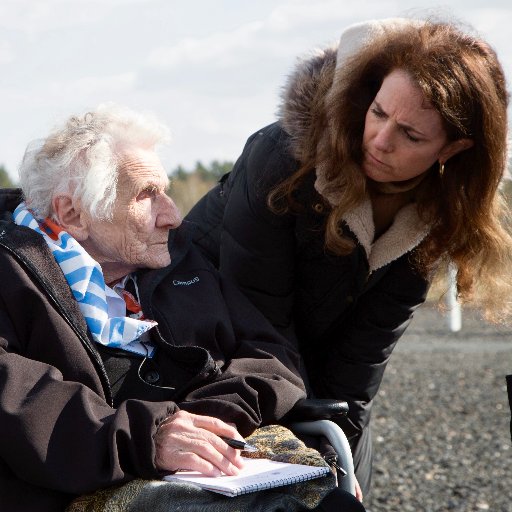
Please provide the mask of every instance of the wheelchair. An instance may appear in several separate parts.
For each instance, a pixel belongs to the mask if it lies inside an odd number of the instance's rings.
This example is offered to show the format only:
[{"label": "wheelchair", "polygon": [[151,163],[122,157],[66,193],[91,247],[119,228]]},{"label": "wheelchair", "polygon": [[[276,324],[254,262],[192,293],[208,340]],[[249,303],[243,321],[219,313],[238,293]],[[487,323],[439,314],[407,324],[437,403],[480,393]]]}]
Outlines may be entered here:
[{"label": "wheelchair", "polygon": [[325,437],[336,453],[337,459],[334,465],[337,470],[338,487],[355,496],[355,474],[351,449],[347,438],[344,432],[333,420],[347,414],[348,410],[348,402],[329,399],[322,399],[306,398],[297,402],[288,417],[286,426],[297,435],[320,436]]}]

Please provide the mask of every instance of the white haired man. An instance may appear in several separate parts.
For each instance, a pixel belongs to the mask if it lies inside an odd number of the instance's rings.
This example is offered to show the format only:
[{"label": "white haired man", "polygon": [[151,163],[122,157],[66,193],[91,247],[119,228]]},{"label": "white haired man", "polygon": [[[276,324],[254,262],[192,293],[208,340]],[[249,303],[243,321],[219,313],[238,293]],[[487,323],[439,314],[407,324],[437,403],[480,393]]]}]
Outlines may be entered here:
[{"label": "white haired man", "polygon": [[167,130],[153,119],[119,107],[103,106],[85,115],[72,118],[27,152],[20,169],[21,190],[0,191],[0,380],[0,493],[3,511],[61,512],[74,497],[139,477],[152,479],[184,467],[209,475],[236,474],[243,464],[238,450],[228,446],[219,436],[242,438],[261,425],[279,421],[306,393],[296,368],[296,356],[260,314],[191,245],[191,225],[182,222],[178,210],[165,191],[169,181],[154,148],[167,137]]}]

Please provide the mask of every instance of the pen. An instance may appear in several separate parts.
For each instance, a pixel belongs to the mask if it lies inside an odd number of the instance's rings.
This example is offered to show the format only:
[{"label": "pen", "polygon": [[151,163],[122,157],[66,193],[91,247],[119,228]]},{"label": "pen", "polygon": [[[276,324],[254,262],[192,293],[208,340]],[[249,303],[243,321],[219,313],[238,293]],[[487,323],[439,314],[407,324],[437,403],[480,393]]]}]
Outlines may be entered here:
[{"label": "pen", "polygon": [[258,451],[258,448],[254,446],[243,441],[241,441],[234,439],[222,436],[218,436],[231,447],[244,451],[250,452],[254,452]]}]

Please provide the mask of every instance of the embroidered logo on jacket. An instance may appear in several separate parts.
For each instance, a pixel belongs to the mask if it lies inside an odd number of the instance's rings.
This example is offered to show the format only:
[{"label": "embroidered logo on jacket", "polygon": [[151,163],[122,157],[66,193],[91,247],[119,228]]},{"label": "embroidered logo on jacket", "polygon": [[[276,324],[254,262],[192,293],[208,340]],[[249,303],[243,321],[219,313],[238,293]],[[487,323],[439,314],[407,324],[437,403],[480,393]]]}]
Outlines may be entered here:
[{"label": "embroidered logo on jacket", "polygon": [[200,277],[196,276],[192,279],[187,281],[173,280],[173,285],[176,286],[189,286],[195,283],[199,282],[199,278]]}]

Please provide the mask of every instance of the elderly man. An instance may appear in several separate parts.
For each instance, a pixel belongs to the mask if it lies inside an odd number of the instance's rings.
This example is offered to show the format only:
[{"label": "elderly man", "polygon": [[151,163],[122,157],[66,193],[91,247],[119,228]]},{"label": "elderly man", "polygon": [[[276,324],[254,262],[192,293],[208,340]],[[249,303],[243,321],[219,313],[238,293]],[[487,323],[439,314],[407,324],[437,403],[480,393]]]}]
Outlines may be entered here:
[{"label": "elderly man", "polygon": [[191,229],[165,192],[169,181],[154,148],[167,137],[167,130],[151,118],[117,107],[105,106],[83,116],[73,118],[34,147],[28,149],[20,169],[21,190],[3,190],[0,199],[0,508],[4,511],[62,511],[75,496],[140,477],[152,479],[179,468],[195,469],[207,475],[236,474],[242,465],[239,451],[228,446],[219,436],[239,438],[263,424],[279,421],[305,393],[296,369],[296,358],[284,341],[230,283],[224,281],[191,244]]},{"label": "elderly man", "polygon": [[229,283],[224,282],[190,245],[191,234],[166,191],[169,180],[153,149],[166,135],[165,129],[149,119],[118,108],[101,108],[83,117],[71,118],[65,127],[51,134],[39,147],[28,150],[20,174],[24,198],[11,191],[2,194],[2,221],[0,227],[0,274],[2,280],[0,314],[0,467],[2,510],[58,510],[73,496],[137,476],[152,478],[181,467],[199,470],[206,474],[235,473],[241,465],[239,452],[224,443],[219,436],[241,437],[262,424],[278,421],[304,394],[302,382],[294,372],[294,359],[280,339]]}]

